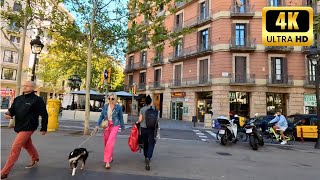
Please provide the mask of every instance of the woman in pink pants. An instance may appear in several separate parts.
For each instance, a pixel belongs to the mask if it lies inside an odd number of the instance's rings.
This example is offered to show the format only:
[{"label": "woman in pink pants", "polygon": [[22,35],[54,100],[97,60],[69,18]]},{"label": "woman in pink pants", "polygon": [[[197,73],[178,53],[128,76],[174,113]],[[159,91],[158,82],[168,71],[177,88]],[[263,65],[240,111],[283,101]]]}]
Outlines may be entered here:
[{"label": "woman in pink pants", "polygon": [[106,164],[105,168],[109,169],[111,168],[110,164],[113,160],[112,159],[116,137],[118,133],[119,128],[121,127],[122,132],[125,128],[123,118],[122,108],[120,105],[116,104],[117,96],[115,93],[109,93],[108,99],[109,103],[105,105],[102,111],[96,127],[95,130],[98,130],[102,121],[108,121],[108,125],[104,130],[104,161]]}]

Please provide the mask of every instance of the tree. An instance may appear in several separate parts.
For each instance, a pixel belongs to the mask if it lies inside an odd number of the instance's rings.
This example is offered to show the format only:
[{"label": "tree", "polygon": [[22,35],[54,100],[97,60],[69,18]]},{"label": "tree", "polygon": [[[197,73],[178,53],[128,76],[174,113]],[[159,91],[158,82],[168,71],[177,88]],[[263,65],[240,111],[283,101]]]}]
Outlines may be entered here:
[{"label": "tree", "polygon": [[[20,95],[21,83],[21,77],[23,60],[25,45],[27,31],[35,29],[46,29],[50,30],[57,29],[58,26],[62,27],[66,23],[69,21],[68,17],[59,5],[61,0],[40,1],[36,0],[16,0],[12,8],[7,1],[3,9],[0,14],[2,20],[1,25],[1,31],[5,39],[15,48],[19,55],[17,76],[17,80],[16,95]],[[22,44],[20,48],[10,41],[10,35],[20,34],[22,31]]]}]

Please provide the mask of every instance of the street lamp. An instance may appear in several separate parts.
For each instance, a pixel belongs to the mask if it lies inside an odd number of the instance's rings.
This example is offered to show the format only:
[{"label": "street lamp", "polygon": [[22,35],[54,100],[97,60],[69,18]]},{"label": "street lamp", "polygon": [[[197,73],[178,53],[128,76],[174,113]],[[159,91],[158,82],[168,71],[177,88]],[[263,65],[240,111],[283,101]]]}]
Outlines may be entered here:
[{"label": "street lamp", "polygon": [[316,150],[317,149],[320,149],[320,107],[319,90],[319,86],[320,78],[319,80],[320,66],[320,62],[319,64],[320,58],[320,49],[317,48],[317,46],[311,46],[307,55],[307,57],[311,62],[314,67],[315,65],[315,86],[316,92],[317,110],[317,122],[318,136],[317,141],[315,145]]},{"label": "street lamp", "polygon": [[[68,79],[68,84],[71,90],[80,89],[80,84],[81,86],[82,81],[80,77],[77,75],[75,74],[71,76]],[[74,97],[74,93],[73,95],[72,103],[71,105],[71,109],[74,110],[75,108]]]},{"label": "street lamp", "polygon": [[34,60],[32,70],[32,74],[31,81],[34,81],[35,79],[35,68],[37,61],[36,63],[37,59],[37,55],[40,54],[44,46],[40,40],[40,37],[38,36],[36,36],[36,39],[31,40],[30,44],[31,46],[32,53],[34,54]]}]

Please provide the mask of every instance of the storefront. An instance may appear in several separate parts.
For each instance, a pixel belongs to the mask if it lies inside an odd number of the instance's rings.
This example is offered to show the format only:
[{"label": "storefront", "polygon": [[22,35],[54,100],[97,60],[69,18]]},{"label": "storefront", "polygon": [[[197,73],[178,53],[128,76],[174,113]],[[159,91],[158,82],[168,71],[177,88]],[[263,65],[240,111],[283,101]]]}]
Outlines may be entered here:
[{"label": "storefront", "polygon": [[183,98],[187,95],[186,94],[185,92],[174,92],[172,93],[171,94],[171,119],[177,120],[181,120],[183,119],[184,107],[184,103],[185,99]]},{"label": "storefront", "polygon": [[282,111],[283,116],[284,115],[287,115],[287,111],[286,100],[287,94],[279,93],[268,93],[266,94],[267,104],[267,115],[274,115],[278,110]]},{"label": "storefront", "polygon": [[15,91],[14,89],[6,88],[5,89],[1,89],[1,97],[0,102],[1,100],[1,109],[8,109],[12,103],[15,96]]},{"label": "storefront", "polygon": [[307,114],[316,114],[316,105],[317,107],[316,99],[316,95],[314,94],[304,94],[304,113]]},{"label": "storefront", "polygon": [[246,92],[229,92],[229,96],[230,112],[233,112],[239,116],[243,117],[247,117],[250,116],[250,93]]},{"label": "storefront", "polygon": [[159,117],[162,118],[162,114],[163,108],[162,110],[163,100],[163,94],[161,93],[159,94],[154,94],[153,97],[153,105],[156,106],[157,110],[161,111],[159,113]]},{"label": "storefront", "polygon": [[198,92],[200,93],[196,93],[198,101],[197,102],[197,117],[198,121],[203,122],[204,122],[205,113],[206,114],[212,114],[212,92]]}]

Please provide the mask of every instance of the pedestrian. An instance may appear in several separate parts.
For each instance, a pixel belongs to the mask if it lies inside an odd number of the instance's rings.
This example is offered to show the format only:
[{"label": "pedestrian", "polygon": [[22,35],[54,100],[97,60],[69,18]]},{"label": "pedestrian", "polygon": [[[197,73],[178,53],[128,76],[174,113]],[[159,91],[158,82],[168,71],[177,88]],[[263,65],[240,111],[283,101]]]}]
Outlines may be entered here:
[{"label": "pedestrian", "polygon": [[118,104],[116,103],[117,97],[116,93],[111,92],[108,97],[109,103],[104,106],[94,131],[96,131],[99,129],[100,125],[103,121],[107,121],[108,123],[107,127],[104,130],[104,160],[106,169],[110,169],[111,168],[110,164],[113,160],[113,155],[114,147],[116,140],[116,136],[120,127],[123,132],[125,128],[125,127],[123,119],[122,107]]},{"label": "pedestrian", "polygon": [[8,159],[5,165],[1,171],[1,179],[6,179],[10,171],[19,157],[22,147],[25,148],[31,157],[32,161],[31,164],[26,166],[25,168],[33,168],[39,161],[39,155],[32,142],[31,137],[34,132],[39,126],[39,116],[43,117],[42,118],[40,131],[42,135],[45,135],[47,131],[48,115],[45,104],[42,98],[35,94],[36,84],[32,81],[26,81],[23,86],[23,95],[16,97],[12,105],[5,114],[5,119],[10,119],[15,118],[15,123],[14,130],[17,134],[12,146]]},{"label": "pedestrian", "polygon": [[150,161],[153,155],[153,153],[156,141],[155,139],[156,137],[156,131],[158,128],[158,123],[157,123],[155,128],[148,128],[147,125],[146,120],[147,122],[146,116],[147,118],[146,114],[147,110],[151,108],[155,110],[157,109],[153,106],[152,105],[152,100],[149,94],[146,98],[146,106],[145,106],[142,108],[141,108],[138,122],[140,123],[141,132],[141,136],[143,143],[143,148],[145,160],[145,168],[146,170],[150,170]]}]

